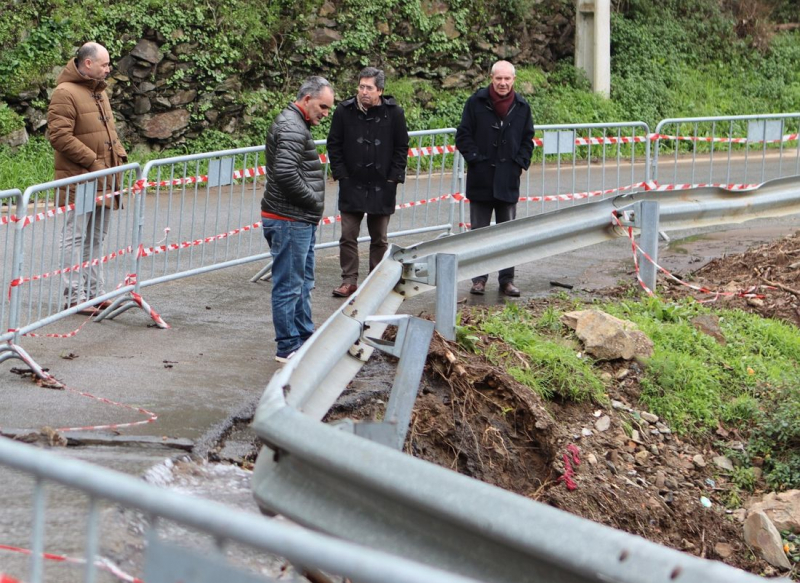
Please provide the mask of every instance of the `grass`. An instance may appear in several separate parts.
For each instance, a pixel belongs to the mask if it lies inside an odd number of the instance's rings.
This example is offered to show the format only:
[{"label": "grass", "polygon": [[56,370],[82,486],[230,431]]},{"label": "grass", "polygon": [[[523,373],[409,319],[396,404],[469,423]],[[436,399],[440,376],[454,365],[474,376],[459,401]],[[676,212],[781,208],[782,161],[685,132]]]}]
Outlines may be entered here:
[{"label": "grass", "polygon": [[[727,452],[738,463],[731,480],[741,488],[750,490],[754,479],[749,469],[756,458],[762,463],[767,484],[775,490],[800,486],[800,335],[794,326],[737,310],[714,310],[690,300],[674,303],[651,298],[596,304],[595,308],[636,324],[654,343],[654,354],[645,362],[641,385],[640,404],[664,419],[676,433],[702,439],[714,439],[718,426],[735,427],[748,439],[744,450]],[[461,328],[460,341],[474,351],[483,353],[493,364],[505,368],[512,377],[548,399],[606,402],[605,388],[593,359],[580,354],[581,349],[571,333],[559,323],[562,310],[549,306],[538,317],[516,305],[509,305],[498,311],[474,313],[470,325]],[[691,321],[698,316],[717,316],[725,344],[698,330]]]}]

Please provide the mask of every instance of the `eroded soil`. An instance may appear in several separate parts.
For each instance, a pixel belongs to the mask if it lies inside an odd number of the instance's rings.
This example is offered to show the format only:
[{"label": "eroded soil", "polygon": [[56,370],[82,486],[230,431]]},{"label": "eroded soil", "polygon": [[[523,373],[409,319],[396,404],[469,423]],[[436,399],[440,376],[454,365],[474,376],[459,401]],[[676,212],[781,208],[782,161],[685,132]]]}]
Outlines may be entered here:
[{"label": "eroded soil", "polygon": [[[410,454],[530,498],[698,556],[718,560],[761,575],[783,575],[752,554],[742,539],[743,510],[726,508],[731,487],[725,471],[711,461],[722,453],[714,446],[722,441],[735,446],[741,439],[734,429],[719,427],[713,439],[694,441],[681,439],[639,404],[641,366],[636,363],[619,361],[602,364],[612,405],[546,401],[483,358],[437,336],[433,341],[405,448]],[[726,308],[738,308],[799,325],[800,321],[800,275],[800,237],[793,235],[776,242],[712,261],[692,273],[680,274],[693,288],[660,275],[658,291],[664,297],[692,296]],[[374,356],[340,401],[330,416],[372,418],[381,414],[389,395],[391,358]],[[555,296],[531,300],[528,307],[536,312],[565,301]],[[617,287],[599,292],[610,299],[629,290]],[[471,317],[465,309],[461,319]]]}]

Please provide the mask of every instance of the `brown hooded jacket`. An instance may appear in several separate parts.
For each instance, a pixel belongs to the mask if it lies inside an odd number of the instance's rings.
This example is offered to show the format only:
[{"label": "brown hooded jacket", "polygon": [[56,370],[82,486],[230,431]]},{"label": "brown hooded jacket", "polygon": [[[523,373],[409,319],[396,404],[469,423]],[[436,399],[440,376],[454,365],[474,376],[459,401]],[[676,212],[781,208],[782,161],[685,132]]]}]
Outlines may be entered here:
[{"label": "brown hooded jacket", "polygon": [[[55,176],[57,180],[124,164],[127,160],[127,154],[118,137],[106,91],[106,81],[93,79],[81,75],[73,58],[57,78],[57,86],[52,96],[48,109],[48,122],[49,140],[55,151]],[[98,180],[98,190],[121,190],[120,174]],[[105,198],[104,205],[116,208],[119,201]],[[69,201],[74,203],[74,189],[70,189]]]}]

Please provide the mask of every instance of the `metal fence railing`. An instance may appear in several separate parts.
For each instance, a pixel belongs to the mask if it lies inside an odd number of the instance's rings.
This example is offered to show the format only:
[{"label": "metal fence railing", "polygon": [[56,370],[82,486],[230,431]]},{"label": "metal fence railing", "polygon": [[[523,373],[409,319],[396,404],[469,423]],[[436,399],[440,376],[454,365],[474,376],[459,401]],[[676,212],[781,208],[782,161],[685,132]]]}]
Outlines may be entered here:
[{"label": "metal fence railing", "polygon": [[657,126],[653,136],[652,176],[662,187],[685,188],[694,185],[727,185],[733,189],[745,188],[777,178],[800,175],[800,149],[797,144],[800,131],[800,113],[777,114],[705,117],[662,120]]},{"label": "metal fence railing", "polygon": [[[14,257],[19,253],[14,250],[15,231],[14,227],[17,216],[21,211],[21,192],[17,190],[0,191],[0,257],[2,257],[2,265],[0,265],[0,342],[12,338],[13,334],[10,319],[10,304],[8,290],[13,279]],[[2,351],[0,353],[0,361],[4,360]]]},{"label": "metal fence railing", "polygon": [[15,330],[15,339],[89,305],[121,295],[131,268],[135,249],[134,228],[137,200],[135,192],[139,169],[138,164],[129,164],[88,174],[31,186],[23,193],[15,228],[13,275],[8,289],[10,300],[9,329]]},{"label": "metal fence railing", "polygon": [[[224,580],[246,583],[276,581],[231,562],[227,551],[236,544],[242,544],[258,553],[268,552],[283,557],[299,571],[320,570],[366,583],[475,583],[473,580],[392,555],[349,543],[281,521],[234,509],[213,501],[184,495],[148,484],[137,478],[62,456],[0,437],[0,466],[22,472],[27,479],[16,480],[16,495],[29,494],[31,501],[29,520],[19,514],[14,527],[24,524],[29,526],[4,535],[0,549],[0,581],[10,581],[3,574],[28,583],[77,580],[76,566],[82,573],[84,583],[110,580],[153,583],[174,583],[178,581],[209,583]],[[69,538],[47,538],[48,496],[58,495],[55,506],[66,496],[63,491],[54,492],[53,485],[65,486],[81,497],[86,508],[86,523],[72,525]],[[124,510],[134,510],[142,514],[144,533],[137,528],[125,528],[126,544],[117,546],[107,542],[110,526],[103,518],[109,502]],[[109,554],[118,559],[122,549],[144,549],[143,557],[129,557],[123,568],[110,558]],[[205,536],[191,537],[196,546],[185,544],[190,532]],[[62,554],[66,547],[72,555]]]},{"label": "metal fence railing", "polygon": [[646,123],[639,122],[604,124],[570,124],[537,126],[534,140],[535,146],[530,170],[523,177],[524,197],[518,208],[518,216],[528,216],[627,192],[642,190],[649,179],[650,131]]}]

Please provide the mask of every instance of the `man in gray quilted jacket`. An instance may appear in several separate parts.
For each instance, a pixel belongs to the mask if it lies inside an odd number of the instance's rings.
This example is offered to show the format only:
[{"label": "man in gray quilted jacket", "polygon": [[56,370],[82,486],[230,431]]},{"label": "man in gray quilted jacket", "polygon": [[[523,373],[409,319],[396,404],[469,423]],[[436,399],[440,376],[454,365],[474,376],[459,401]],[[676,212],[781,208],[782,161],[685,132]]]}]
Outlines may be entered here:
[{"label": "man in gray quilted jacket", "polygon": [[272,310],[277,346],[276,360],[284,364],[314,332],[311,310],[310,293],[314,286],[315,259],[314,252],[316,228],[323,214],[324,200],[324,174],[310,129],[327,117],[333,107],[334,92],[329,82],[321,77],[310,77],[303,82],[294,101],[276,117],[268,133],[266,141],[266,172],[267,184],[261,204],[263,233],[269,245],[272,258]]}]

